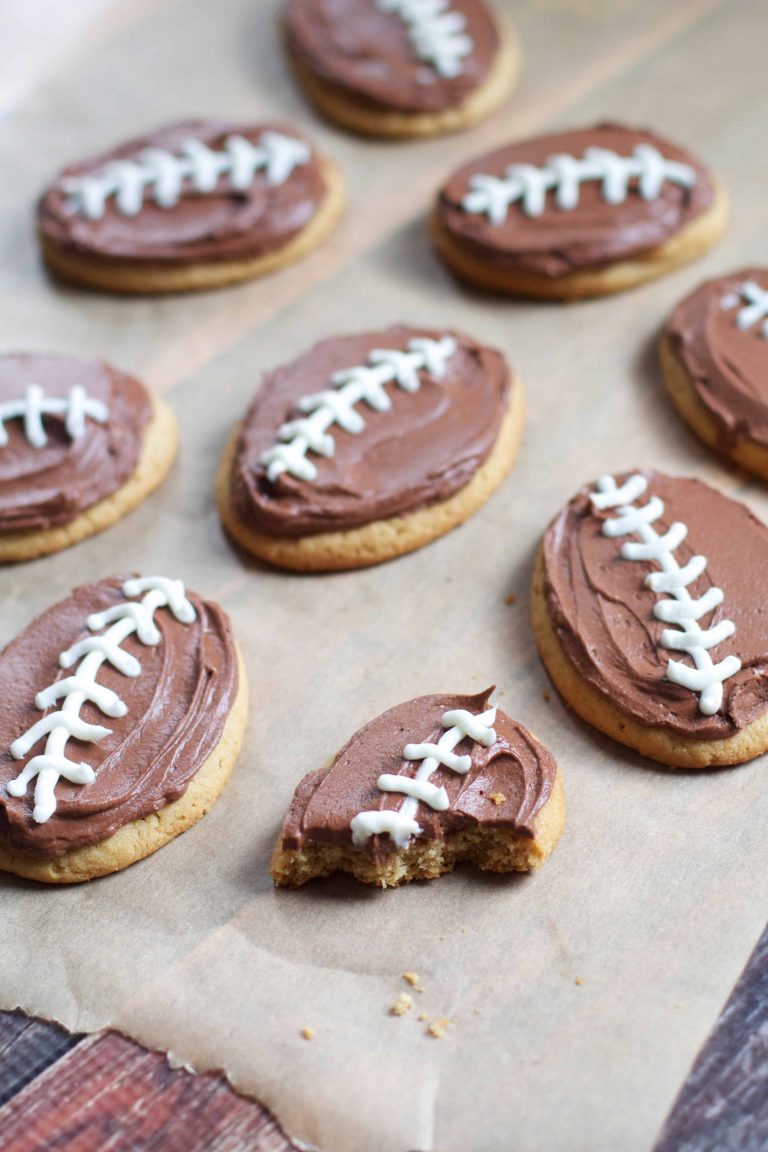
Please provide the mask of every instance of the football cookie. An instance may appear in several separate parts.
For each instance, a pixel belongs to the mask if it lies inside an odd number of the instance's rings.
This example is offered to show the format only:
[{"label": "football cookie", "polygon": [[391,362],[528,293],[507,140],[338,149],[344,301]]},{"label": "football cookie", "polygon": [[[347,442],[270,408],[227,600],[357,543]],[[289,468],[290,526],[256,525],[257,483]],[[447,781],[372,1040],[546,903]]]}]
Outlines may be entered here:
[{"label": "football cookie", "polygon": [[768,480],[768,269],[749,268],[704,283],[677,306],[665,326],[660,349],[663,374],[667,388],[681,415],[697,435],[714,450]]},{"label": "football cookie", "polygon": [[600,124],[590,128],[557,133],[509,145],[466,164],[452,176],[439,193],[432,219],[432,234],[439,253],[456,276],[478,288],[514,295],[563,299],[597,296],[625,289],[664,274],[702,254],[720,238],[727,221],[726,193],[696,158],[654,134],[613,124]]},{"label": "football cookie", "polygon": [[244,671],[227,617],[218,606],[186,591],[181,581],[160,577],[107,579],[84,586],[34,620],[0,656],[0,870],[48,883],[79,882],[117,871],[155,851],[204,816],[226,783],[239,748],[246,719],[247,689]]},{"label": "football cookie", "polygon": [[528,871],[537,868],[552,851],[564,827],[565,805],[562,781],[553,755],[521,725],[488,703],[493,689],[474,696],[433,695],[411,700],[387,711],[358,731],[328,766],[305,776],[297,788],[272,857],[271,872],[276,885],[294,887],[341,869],[364,883],[390,887],[415,879],[432,879],[467,861],[493,872]]},{"label": "football cookie", "polygon": [[0,563],[29,559],[62,549],[112,525],[140,503],[165,478],[176,452],[176,422],[170,409],[135,379],[101,361],[61,355],[20,354],[0,356]]},{"label": "football cookie", "polygon": [[540,654],[556,687],[573,710],[599,730],[643,754],[669,766],[693,768],[738,764],[766,751],[768,744],[768,529],[742,505],[697,480],[676,478],[650,470],[613,478],[608,476],[581,491],[554,520],[545,534],[537,561],[533,590],[533,623]]},{"label": "football cookie", "polygon": [[421,547],[465,520],[498,486],[514,462],[522,429],[522,392],[501,354],[457,333],[394,326],[384,331],[327,339],[296,360],[268,374],[242,425],[236,430],[222,458],[217,481],[217,499],[222,520],[230,535],[249,552],[278,566],[305,572],[361,567],[383,561]]},{"label": "football cookie", "polygon": [[421,136],[462,129],[494,111],[512,90],[520,67],[517,41],[510,27],[499,25],[484,0],[286,0],[283,22],[290,60],[301,85],[322,113],[345,127],[371,136]]},{"label": "football cookie", "polygon": [[202,120],[174,124],[66,168],[42,196],[38,211],[38,228],[44,259],[53,273],[68,281],[119,293],[158,293],[215,288],[272,272],[298,259],[325,240],[337,222],[344,206],[343,182],[337,168],[294,129],[281,124],[246,125]]}]

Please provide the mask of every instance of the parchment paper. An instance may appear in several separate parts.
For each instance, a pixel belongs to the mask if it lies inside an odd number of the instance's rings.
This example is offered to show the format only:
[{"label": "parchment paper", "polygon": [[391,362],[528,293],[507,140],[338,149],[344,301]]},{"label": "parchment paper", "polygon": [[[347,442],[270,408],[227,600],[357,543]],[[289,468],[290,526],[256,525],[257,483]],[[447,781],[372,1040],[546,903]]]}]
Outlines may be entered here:
[{"label": "parchment paper", "polygon": [[[767,170],[763,106],[766,12],[761,0],[727,3],[511,3],[528,51],[527,79],[507,110],[468,135],[411,146],[358,142],[317,122],[287,77],[274,37],[274,0],[117,4],[55,75],[0,126],[4,176],[0,189],[0,323],[3,348],[47,348],[103,354],[163,390],[180,417],[182,457],[165,487],[120,526],[74,550],[0,573],[2,643],[78,582],[127,568],[178,576],[231,612],[252,685],[248,738],[228,789],[204,822],[151,858],[112,878],[62,891],[1,879],[0,1006],[24,1008],[82,1030],[114,1025],[201,1068],[224,1067],[235,1085],[271,1107],[291,1134],[333,1152],[646,1151],[763,925],[768,889],[766,762],[711,774],[666,772],[606,741],[574,719],[551,692],[531,639],[527,600],[534,548],[547,521],[581,483],[604,472],[644,464],[702,476],[768,518],[765,488],[720,466],[681,426],[661,387],[654,349],[657,329],[672,304],[702,278],[765,255]],[[218,455],[264,371],[332,332],[399,321],[459,326],[504,350],[526,385],[529,413],[520,461],[501,491],[459,531],[416,554],[370,571],[309,579],[270,571],[237,555],[222,536],[213,506],[212,481]],[[60,164],[166,119],[206,114],[285,115],[307,125],[348,174],[352,207],[343,227],[325,251],[273,280],[211,295],[153,301],[117,299],[53,287],[39,268],[31,226],[33,198]],[[341,877],[294,892],[274,892],[267,870],[270,850],[295,784],[372,716],[409,696],[436,691],[475,692],[495,681],[499,703],[552,746],[564,773],[569,809],[566,834],[550,862],[530,878],[490,878],[467,869],[435,882],[377,894]],[[653,125],[703,153],[732,189],[735,222],[725,243],[697,265],[632,294],[569,308],[501,302],[463,294],[442,270],[429,248],[424,218],[431,191],[457,162],[508,137],[609,115]],[[389,1016],[405,970],[418,971],[425,988],[408,1016]],[[427,1037],[419,1012],[456,1021],[441,1039]]]}]

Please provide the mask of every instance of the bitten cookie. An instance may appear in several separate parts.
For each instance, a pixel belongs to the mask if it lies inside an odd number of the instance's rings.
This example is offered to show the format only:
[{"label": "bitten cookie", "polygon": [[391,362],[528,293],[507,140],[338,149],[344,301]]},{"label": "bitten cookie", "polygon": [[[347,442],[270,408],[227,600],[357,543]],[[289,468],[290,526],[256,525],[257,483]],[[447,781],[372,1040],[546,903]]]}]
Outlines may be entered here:
[{"label": "bitten cookie", "polygon": [[222,521],[233,538],[251,553],[276,565],[300,571],[346,569],[375,564],[421,547],[465,520],[489,497],[514,463],[522,428],[522,392],[501,355],[461,334],[396,326],[385,331],[333,338],[320,343],[297,360],[270,373],[223,456],[217,479],[217,499]]},{"label": "bitten cookie", "polygon": [[291,126],[269,123],[250,125],[202,120],[173,124],[66,168],[43,195],[38,210],[38,230],[44,258],[52,273],[74,283],[122,293],[160,293],[214,288],[268,274],[298,259],[329,237],[344,207],[343,183],[338,169]]},{"label": "bitten cookie", "polygon": [[247,690],[245,675],[227,617],[217,605],[186,592],[181,581],[157,577],[108,579],[84,586],[34,620],[0,656],[0,870],[48,883],[79,882],[117,871],[155,851],[204,816],[226,783],[239,748],[246,720]]},{"label": "bitten cookie", "polygon": [[521,725],[488,703],[492,689],[474,696],[434,695],[411,700],[387,711],[357,732],[327,767],[306,775],[297,788],[272,857],[271,872],[276,885],[294,887],[341,869],[364,883],[390,887],[415,879],[432,879],[467,861],[493,872],[529,871],[538,867],[554,849],[564,826],[565,805],[562,781],[553,755]]},{"label": "bitten cookie", "polygon": [[101,361],[61,355],[19,354],[0,356],[0,563],[29,559],[60,550],[112,525],[134,508],[164,480],[176,453],[176,422],[170,409],[135,379]]},{"label": "bitten cookie", "polygon": [[697,480],[674,478],[651,470],[598,481],[582,490],[548,527],[538,558],[533,588],[533,623],[540,654],[556,687],[576,713],[607,735],[668,766],[694,768],[738,764],[767,750],[768,744],[768,529],[742,505]]},{"label": "bitten cookie", "polygon": [[478,288],[514,295],[562,299],[597,296],[626,289],[663,274],[701,255],[721,237],[727,221],[726,193],[695,157],[652,133],[615,124],[599,124],[594,127],[549,135],[513,144],[471,161],[456,172],[440,190],[432,218],[432,233],[438,252],[456,276]]},{"label": "bitten cookie", "polygon": [[369,135],[396,137],[416,137],[463,129],[495,110],[512,90],[519,71],[518,41],[509,26],[498,24],[484,0],[286,0],[283,22],[289,56],[299,82],[322,113],[349,129]]},{"label": "bitten cookie", "polygon": [[748,268],[705,282],[678,305],[665,326],[660,351],[665,384],[680,414],[702,441],[719,453],[768,480],[768,269]]}]

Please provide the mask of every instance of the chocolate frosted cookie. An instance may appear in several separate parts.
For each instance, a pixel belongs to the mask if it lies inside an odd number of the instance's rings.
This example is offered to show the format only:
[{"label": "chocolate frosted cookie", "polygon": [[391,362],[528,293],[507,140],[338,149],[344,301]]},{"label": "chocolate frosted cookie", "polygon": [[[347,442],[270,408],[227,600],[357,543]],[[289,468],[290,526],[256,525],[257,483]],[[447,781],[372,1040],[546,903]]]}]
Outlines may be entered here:
[{"label": "chocolate frosted cookie", "polygon": [[277,565],[302,571],[342,569],[374,564],[418,548],[465,520],[497,488],[515,460],[522,424],[522,390],[500,354],[458,333],[394,326],[383,331],[327,339],[291,363],[269,373],[222,459],[216,486],[221,518],[230,534],[250,552]]},{"label": "chocolate frosted cookie", "polygon": [[708,446],[768,480],[768,269],[748,268],[705,282],[678,305],[667,322],[661,344],[661,359],[665,381],[671,396],[684,419]]},{"label": "chocolate frosted cookie", "polygon": [[516,37],[509,27],[501,26],[484,0],[285,0],[284,27],[290,60],[303,87],[322,113],[346,127],[365,134],[387,136],[420,136],[462,129],[494,111],[512,90],[520,67]]},{"label": "chocolate frosted cookie", "polygon": [[541,656],[558,690],[577,713],[607,735],[666,765],[695,768],[735,764],[759,755],[768,745],[768,529],[743,506],[698,481],[647,471],[615,478],[605,477],[580,492],[553,521],[545,535],[537,564],[533,592],[533,622]]},{"label": "chocolate frosted cookie", "polygon": [[51,271],[67,280],[116,292],[157,293],[213,288],[269,273],[301,257],[328,237],[344,208],[343,184],[337,168],[292,127],[273,123],[250,125],[203,120],[176,123],[66,168],[43,195],[38,210],[38,228],[44,257]]},{"label": "chocolate frosted cookie", "polygon": [[366,883],[388,888],[413,879],[433,879],[465,860],[496,873],[536,869],[553,849],[564,827],[565,803],[561,778],[553,755],[521,725],[488,703],[492,689],[474,696],[434,695],[411,700],[387,711],[358,731],[328,766],[305,776],[297,788],[272,857],[271,873],[277,885],[298,886],[313,878],[341,870]]},{"label": "chocolate frosted cookie", "polygon": [[151,853],[201,819],[224,786],[239,748],[247,710],[247,685],[227,618],[218,606],[186,592],[181,581],[152,577],[108,579],[84,586],[34,620],[0,656],[0,870],[51,883],[78,882],[119,870]]},{"label": "chocolate frosted cookie", "polygon": [[557,133],[506,146],[465,165],[452,176],[439,193],[432,219],[432,232],[439,254],[460,278],[480,288],[516,295],[568,299],[601,295],[629,288],[698,257],[720,238],[727,220],[726,194],[700,162],[685,151],[651,133],[614,124],[600,124],[590,128]]},{"label": "chocolate frosted cookie", "polygon": [[176,424],[170,409],[136,380],[101,361],[61,355],[17,354],[0,356],[0,563],[34,558],[64,548],[110,526],[135,507],[163,481],[176,453]]}]

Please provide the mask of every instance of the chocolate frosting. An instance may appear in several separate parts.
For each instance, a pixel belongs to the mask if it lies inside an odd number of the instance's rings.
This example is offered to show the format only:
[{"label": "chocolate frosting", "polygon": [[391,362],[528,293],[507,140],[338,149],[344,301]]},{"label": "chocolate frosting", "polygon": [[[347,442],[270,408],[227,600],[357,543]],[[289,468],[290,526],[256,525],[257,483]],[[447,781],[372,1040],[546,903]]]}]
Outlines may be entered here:
[{"label": "chocolate frosting", "polygon": [[71,740],[71,758],[86,761],[96,772],[93,784],[75,786],[62,778],[56,788],[57,809],[48,821],[39,825],[32,820],[34,780],[25,797],[15,799],[6,792],[7,781],[15,778],[27,760],[13,760],[8,746],[43,715],[35,706],[35,695],[48,685],[73,673],[59,668],[59,655],[80,639],[93,634],[86,628],[87,615],[126,601],[121,589],[125,577],[115,577],[79,587],[71,595],[35,619],[0,655],[0,841],[26,856],[49,858],[102,841],[124,825],[156,811],[183,795],[190,781],[220,739],[238,688],[237,654],[227,617],[217,605],[186,592],[197,616],[190,625],[177,621],[168,608],[158,609],[153,617],[162,638],[157,646],[144,645],[132,634],[120,646],[140,662],[141,674],[130,679],[105,662],[99,672],[98,683],[117,692],[128,707],[125,717],[110,719],[87,701],[79,713],[86,722],[107,725],[113,733],[92,744]]},{"label": "chocolate frosting", "polygon": [[[509,145],[471,161],[458,170],[439,192],[436,208],[438,223],[475,256],[495,266],[558,278],[584,268],[596,268],[654,249],[664,244],[712,204],[715,195],[712,180],[703,165],[687,152],[652,133],[605,122],[589,128],[551,134]],[[478,173],[502,178],[509,165],[523,163],[541,167],[555,153],[581,158],[586,148],[599,147],[629,157],[637,144],[651,144],[667,159],[691,165],[697,173],[697,182],[690,190],[666,181],[658,198],[647,202],[636,192],[636,181],[630,181],[629,193],[621,204],[609,204],[604,200],[599,180],[581,183],[578,206],[568,210],[556,208],[552,192],[547,194],[547,206],[541,216],[526,216],[517,203],[512,204],[503,223],[495,225],[483,214],[467,213],[461,203],[470,188],[470,177]]]},{"label": "chocolate frosting", "polygon": [[335,452],[332,457],[310,456],[318,471],[315,481],[304,481],[285,473],[270,483],[259,460],[263,452],[277,442],[278,427],[300,414],[295,406],[300,398],[327,388],[333,372],[365,363],[370,352],[377,348],[405,350],[412,337],[441,338],[446,332],[400,326],[382,331],[327,339],[291,363],[268,374],[243,423],[233,460],[232,497],[240,521],[273,536],[295,537],[351,528],[384,518],[405,514],[446,499],[467,484],[494,446],[506,407],[510,383],[510,372],[501,354],[453,332],[458,350],[448,359],[445,373],[438,381],[422,370],[419,392],[406,393],[393,384],[385,387],[393,403],[389,412],[376,412],[361,402],[356,408],[365,419],[364,431],[355,435],[333,425]]},{"label": "chocolate frosting", "polygon": [[188,186],[175,207],[161,208],[148,196],[136,216],[122,215],[111,197],[100,220],[73,213],[61,183],[67,178],[94,172],[113,160],[135,159],[144,148],[152,147],[175,151],[185,139],[193,137],[213,149],[220,149],[229,135],[239,135],[256,144],[264,131],[278,132],[309,143],[304,136],[290,125],[269,122],[253,125],[222,121],[192,120],[169,125],[101,154],[66,167],[42,197],[37,214],[41,235],[59,248],[106,260],[164,266],[249,259],[281,248],[309,223],[324,198],[326,189],[320,160],[314,151],[308,164],[297,166],[285,182],[270,187],[262,170],[257,173],[246,191],[233,191],[223,176],[214,192],[201,193]]},{"label": "chocolate frosting", "polygon": [[[297,787],[282,829],[283,849],[297,849],[309,843],[352,843],[350,824],[354,816],[364,811],[397,809],[405,799],[402,794],[380,792],[376,783],[381,773],[414,776],[419,763],[402,759],[406,743],[437,742],[445,732],[440,723],[444,711],[463,708],[477,715],[487,709],[492,688],[476,695],[431,695],[414,699],[388,710],[358,731],[337,755],[331,765],[306,775]],[[440,839],[467,827],[504,828],[533,839],[535,817],[551,793],[558,767],[552,754],[521,725],[498,709],[494,723],[497,739],[489,749],[467,738],[456,745],[455,754],[471,756],[471,769],[464,777],[441,766],[432,774],[429,782],[446,789],[450,804],[447,810],[439,813],[421,802],[416,815],[424,840]],[[393,850],[393,840],[385,833],[370,837],[362,849],[378,860]]]},{"label": "chocolate frosting", "polygon": [[363,104],[379,110],[406,113],[435,113],[458,105],[485,80],[499,48],[499,34],[487,5],[481,0],[451,0],[450,11],[464,15],[467,34],[473,40],[473,51],[463,58],[461,74],[454,78],[441,77],[430,63],[419,59],[409,39],[407,25],[396,13],[383,11],[374,0],[287,0],[284,21],[289,50],[312,73],[358,105]]},{"label": "chocolate frosting", "polygon": [[643,471],[649,485],[643,502],[655,494],[665,502],[665,513],[653,526],[660,536],[677,520],[688,526],[687,538],[674,554],[681,567],[696,553],[708,558],[707,570],[687,589],[695,600],[714,585],[724,590],[724,602],[702,620],[702,627],[714,627],[722,618],[734,621],[736,634],[710,650],[715,663],[732,653],[741,660],[742,669],[723,683],[723,704],[715,716],[701,714],[696,693],[665,678],[669,658],[692,664],[689,656],[660,646],[660,636],[666,626],[652,614],[658,596],[643,584],[646,574],[659,568],[653,563],[622,559],[621,544],[636,537],[610,538],[600,533],[603,520],[616,517],[616,509],[595,512],[588,499],[595,486],[585,487],[552,522],[543,541],[544,590],[550,618],[564,656],[588,684],[619,711],[643,724],[701,740],[728,738],[763,714],[768,704],[768,529],[745,507],[695,479],[676,478],[652,471]]},{"label": "chocolate frosting", "polygon": [[[716,425],[719,449],[727,454],[740,438],[768,447],[768,338],[762,333],[762,322],[740,331],[736,323],[736,315],[745,302],[740,299],[740,287],[746,281],[753,281],[768,292],[768,269],[747,268],[705,282],[678,305],[666,325],[665,334],[673,351],[682,364],[698,396]],[[740,302],[724,307],[722,302],[737,295]]]},{"label": "chocolate frosting", "polygon": [[28,385],[37,383],[49,398],[65,398],[73,386],[83,386],[89,396],[108,405],[108,421],[104,425],[86,417],[86,433],[81,439],[71,440],[61,415],[45,415],[44,424],[48,444],[35,448],[27,440],[22,419],[7,420],[4,425],[9,442],[0,448],[0,533],[35,532],[68,524],[89,507],[112,494],[126,482],[137,466],[146,426],[152,414],[151,400],[141,382],[100,361],[62,355],[16,354],[0,356],[0,404],[23,399]]}]

